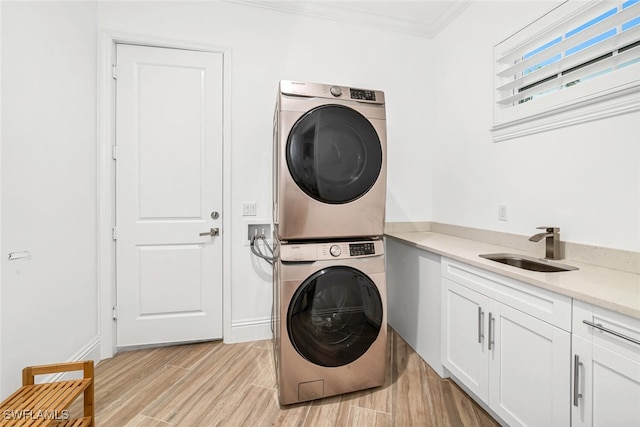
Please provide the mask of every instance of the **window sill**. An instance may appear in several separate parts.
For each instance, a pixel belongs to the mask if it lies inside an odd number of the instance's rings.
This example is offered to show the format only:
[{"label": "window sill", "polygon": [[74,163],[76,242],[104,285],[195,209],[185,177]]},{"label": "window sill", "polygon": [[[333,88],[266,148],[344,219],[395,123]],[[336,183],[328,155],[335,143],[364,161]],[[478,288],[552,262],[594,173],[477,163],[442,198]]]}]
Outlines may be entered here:
[{"label": "window sill", "polygon": [[611,91],[605,95],[585,100],[539,113],[520,119],[496,125],[491,128],[493,142],[499,142],[573,125],[629,113],[640,110],[640,88],[637,84],[617,91]]}]

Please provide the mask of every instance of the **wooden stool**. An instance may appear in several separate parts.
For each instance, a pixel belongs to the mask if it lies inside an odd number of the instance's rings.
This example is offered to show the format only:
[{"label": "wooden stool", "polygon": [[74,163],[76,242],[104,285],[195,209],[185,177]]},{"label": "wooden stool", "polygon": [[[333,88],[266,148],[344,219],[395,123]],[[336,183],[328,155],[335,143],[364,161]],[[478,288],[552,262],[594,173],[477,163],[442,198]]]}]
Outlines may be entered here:
[{"label": "wooden stool", "polygon": [[[29,367],[23,368],[23,386],[15,392],[0,404],[0,426],[47,426],[51,425],[69,427],[94,426],[94,362],[90,361],[74,362]],[[75,371],[83,370],[83,378],[78,380],[60,381],[38,384],[34,384],[34,376],[39,375]],[[84,417],[79,419],[69,419],[68,408],[83,392],[84,402]]]}]

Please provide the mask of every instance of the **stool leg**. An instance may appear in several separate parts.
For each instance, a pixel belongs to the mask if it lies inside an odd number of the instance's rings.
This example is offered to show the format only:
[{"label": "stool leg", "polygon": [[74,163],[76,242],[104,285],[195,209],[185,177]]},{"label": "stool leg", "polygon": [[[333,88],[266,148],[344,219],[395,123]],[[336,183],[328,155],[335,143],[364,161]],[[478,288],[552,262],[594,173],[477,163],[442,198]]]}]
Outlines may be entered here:
[{"label": "stool leg", "polygon": [[91,422],[90,426],[95,426],[94,413],[94,385],[95,381],[94,372],[94,363],[91,359],[91,361],[85,361],[83,371],[84,369],[84,378],[91,378],[91,382],[89,386],[84,392],[83,401],[84,399],[84,417],[91,417]]}]

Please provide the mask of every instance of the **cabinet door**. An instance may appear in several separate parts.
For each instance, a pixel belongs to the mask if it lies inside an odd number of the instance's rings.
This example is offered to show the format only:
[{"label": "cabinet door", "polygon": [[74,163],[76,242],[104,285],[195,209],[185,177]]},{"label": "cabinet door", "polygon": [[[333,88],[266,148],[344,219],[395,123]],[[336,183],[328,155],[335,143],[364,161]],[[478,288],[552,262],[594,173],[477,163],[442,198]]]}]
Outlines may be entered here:
[{"label": "cabinet door", "polygon": [[491,349],[489,356],[489,406],[499,416],[511,426],[568,426],[570,422],[570,358],[571,350],[569,333],[524,313],[493,300],[488,318],[490,332],[488,338]]},{"label": "cabinet door", "polygon": [[640,426],[640,363],[596,344],[592,343],[574,335],[573,340],[574,364],[576,355],[579,363],[574,376],[578,383],[576,389],[579,397],[572,411],[572,426],[602,427],[617,426]]},{"label": "cabinet door", "polygon": [[443,365],[472,392],[483,401],[487,401],[488,395],[488,353],[486,344],[485,321],[488,312],[489,298],[447,279],[443,279],[442,309],[443,313],[442,356]]}]

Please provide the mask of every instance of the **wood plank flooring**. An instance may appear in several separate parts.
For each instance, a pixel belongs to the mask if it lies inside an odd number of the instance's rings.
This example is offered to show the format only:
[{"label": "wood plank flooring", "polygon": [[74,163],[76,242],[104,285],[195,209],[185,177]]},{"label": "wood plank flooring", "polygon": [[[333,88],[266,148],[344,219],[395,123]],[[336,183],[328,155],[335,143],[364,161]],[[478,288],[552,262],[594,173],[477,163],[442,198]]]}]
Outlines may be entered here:
[{"label": "wood plank flooring", "polygon": [[[234,344],[218,342],[202,343],[119,353],[114,358],[100,362],[96,367],[95,399],[96,405],[96,425],[101,426],[159,426],[302,426],[308,427],[361,426],[498,426],[496,422],[451,381],[442,379],[389,327],[389,356],[386,382],[382,387],[285,407],[278,405],[271,341]],[[81,410],[79,405],[73,411]]]}]

